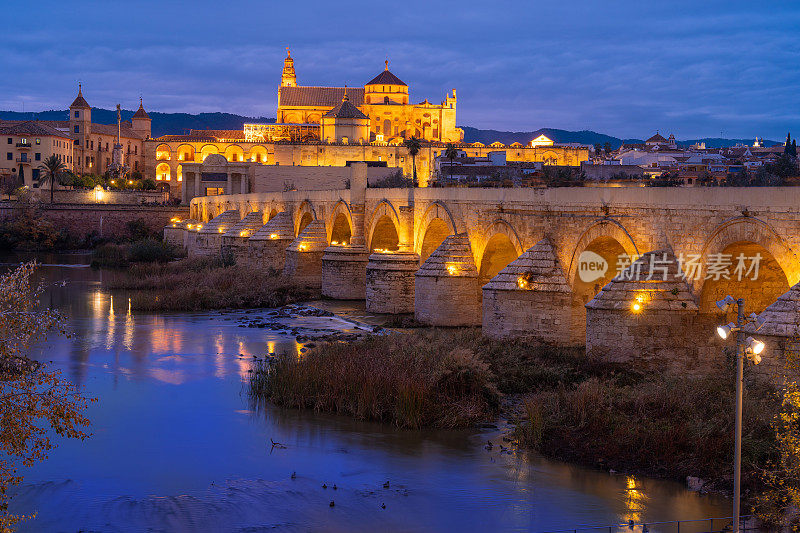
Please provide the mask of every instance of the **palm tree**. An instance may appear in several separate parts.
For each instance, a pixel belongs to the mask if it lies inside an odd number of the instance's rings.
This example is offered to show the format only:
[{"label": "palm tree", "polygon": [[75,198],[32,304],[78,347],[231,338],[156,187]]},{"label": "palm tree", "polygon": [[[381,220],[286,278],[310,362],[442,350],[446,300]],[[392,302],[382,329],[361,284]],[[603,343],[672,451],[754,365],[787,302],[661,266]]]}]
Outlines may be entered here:
[{"label": "palm tree", "polygon": [[449,176],[452,182],[453,165],[453,161],[458,155],[458,151],[452,143],[448,143],[444,152],[445,157],[450,160],[450,176]]},{"label": "palm tree", "polygon": [[50,203],[53,204],[53,193],[56,184],[67,167],[66,166],[57,155],[53,154],[45,159],[39,169],[44,173],[40,177],[40,183],[42,184],[50,182]]},{"label": "palm tree", "polygon": [[416,156],[419,152],[421,148],[420,140],[413,136],[404,142],[412,158],[413,180],[413,185],[416,186],[417,182],[417,176],[415,160]]}]

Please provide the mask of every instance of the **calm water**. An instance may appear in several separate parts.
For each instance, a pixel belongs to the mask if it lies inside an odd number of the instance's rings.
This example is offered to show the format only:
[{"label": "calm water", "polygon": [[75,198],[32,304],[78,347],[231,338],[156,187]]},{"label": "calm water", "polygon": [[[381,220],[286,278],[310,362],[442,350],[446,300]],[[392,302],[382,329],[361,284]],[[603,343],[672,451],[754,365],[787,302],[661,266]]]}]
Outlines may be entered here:
[{"label": "calm water", "polygon": [[[688,492],[679,484],[597,472],[548,461],[532,454],[500,454],[497,445],[491,453],[482,448],[488,437],[497,440],[497,431],[409,432],[332,416],[249,406],[244,384],[254,354],[300,350],[293,337],[266,329],[238,327],[237,319],[246,313],[142,314],[129,312],[125,294],[110,294],[101,287],[102,273],[80,266],[85,256],[41,257],[55,265],[41,267],[46,284],[67,280],[67,285],[49,287],[44,302],[67,313],[73,337],[54,339],[36,353],[100,400],[90,408],[93,437],[83,442],[61,440],[47,460],[24,472],[25,482],[13,502],[13,511],[39,514],[22,529],[31,531],[536,531],[564,529],[580,524],[603,525],[631,519],[651,521],[730,515],[728,501]],[[352,324],[336,318],[297,318],[290,325],[300,328],[352,329]],[[273,449],[270,439],[287,446]]]}]

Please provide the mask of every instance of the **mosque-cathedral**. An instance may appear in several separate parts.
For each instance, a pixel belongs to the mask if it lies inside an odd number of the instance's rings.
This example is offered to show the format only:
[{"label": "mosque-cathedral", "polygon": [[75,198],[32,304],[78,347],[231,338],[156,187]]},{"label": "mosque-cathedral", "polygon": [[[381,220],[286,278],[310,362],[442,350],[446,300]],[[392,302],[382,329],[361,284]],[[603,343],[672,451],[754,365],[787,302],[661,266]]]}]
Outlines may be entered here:
[{"label": "mosque-cathedral", "polygon": [[[457,97],[454,88],[438,106],[426,100],[416,104],[411,103],[409,86],[389,70],[388,59],[382,71],[362,87],[320,87],[299,85],[293,58],[287,49],[278,94],[276,123],[260,124],[245,124],[242,130],[191,130],[188,135],[168,135],[145,141],[145,174],[170,184],[173,193],[187,201],[194,196],[203,195],[204,188],[198,183],[189,194],[182,190],[183,175],[188,165],[203,163],[210,154],[218,154],[237,167],[236,173],[253,175],[247,166],[288,166],[344,167],[355,161],[367,161],[370,165],[402,170],[410,178],[415,163],[420,186],[426,186],[434,173],[434,158],[451,142],[468,156],[481,157],[491,152],[506,151],[506,160],[576,166],[589,157],[586,148],[565,146],[535,146],[471,143],[463,143],[464,132],[456,124]],[[403,142],[413,137],[422,141],[422,148],[413,162]],[[252,186],[242,185],[242,191],[252,191]],[[195,173],[203,173],[203,168],[196,168]]]}]

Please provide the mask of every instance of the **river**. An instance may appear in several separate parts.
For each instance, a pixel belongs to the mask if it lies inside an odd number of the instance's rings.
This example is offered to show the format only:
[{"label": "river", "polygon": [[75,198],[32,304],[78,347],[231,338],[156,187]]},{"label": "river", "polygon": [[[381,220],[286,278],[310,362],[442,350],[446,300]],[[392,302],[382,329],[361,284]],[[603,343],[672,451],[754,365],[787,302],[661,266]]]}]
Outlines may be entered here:
[{"label": "river", "polygon": [[[22,471],[26,479],[12,501],[12,511],[38,516],[22,525],[21,531],[539,531],[569,529],[581,524],[603,525],[629,521],[660,521],[730,515],[730,502],[722,497],[692,493],[678,483],[600,472],[546,460],[533,453],[500,453],[498,445],[490,452],[482,447],[488,438],[499,442],[498,430],[410,431],[330,415],[250,405],[244,384],[255,355],[301,349],[290,333],[240,326],[239,318],[265,315],[269,310],[242,312],[173,313],[153,314],[130,312],[125,294],[112,294],[102,287],[103,272],[87,268],[84,255],[41,256],[40,278],[48,286],[42,302],[66,313],[72,336],[52,338],[35,354],[100,400],[89,408],[92,437],[82,442],[56,439],[58,445],[44,461]],[[300,317],[286,320],[289,328],[353,329],[354,324],[336,317]],[[272,447],[271,439],[285,446]]]}]

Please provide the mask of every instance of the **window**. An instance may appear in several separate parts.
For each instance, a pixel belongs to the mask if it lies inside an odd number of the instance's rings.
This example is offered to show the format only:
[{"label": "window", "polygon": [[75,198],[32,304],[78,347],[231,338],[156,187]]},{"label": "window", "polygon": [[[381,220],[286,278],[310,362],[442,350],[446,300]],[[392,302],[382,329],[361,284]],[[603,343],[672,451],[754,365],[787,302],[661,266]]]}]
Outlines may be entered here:
[{"label": "window", "polygon": [[38,181],[40,177],[40,170],[38,169],[32,169],[32,177],[33,181]]},{"label": "window", "polygon": [[8,145],[9,144],[12,144],[12,139],[10,136],[7,140]]},{"label": "window", "polygon": [[40,138],[36,138],[35,140],[35,144],[38,145],[42,144],[41,143],[41,139]]},{"label": "window", "polygon": [[79,127],[80,126],[76,125],[74,127],[74,133],[79,133]]},{"label": "window", "polygon": [[138,146],[134,146],[134,153],[135,155],[138,154]]},{"label": "window", "polygon": [[80,112],[76,110],[75,112],[74,110],[74,116],[75,118],[79,118],[80,116]]},{"label": "window", "polygon": [[215,187],[206,187],[205,192],[206,190],[205,195],[208,196],[213,196],[225,194],[223,188]]},{"label": "window", "polygon": [[37,161],[41,161],[41,153],[37,153],[39,152],[35,153],[35,160]]},{"label": "window", "polygon": [[13,159],[13,154],[12,152],[8,152],[7,155],[7,160],[9,160],[9,161]]},{"label": "window", "polygon": [[94,141],[90,141],[90,147],[93,151],[94,147]]}]

